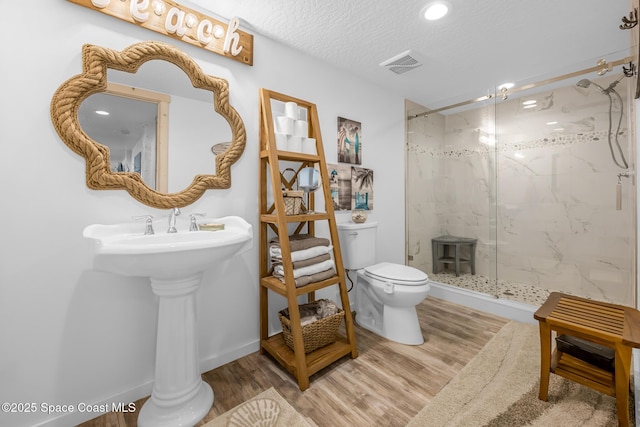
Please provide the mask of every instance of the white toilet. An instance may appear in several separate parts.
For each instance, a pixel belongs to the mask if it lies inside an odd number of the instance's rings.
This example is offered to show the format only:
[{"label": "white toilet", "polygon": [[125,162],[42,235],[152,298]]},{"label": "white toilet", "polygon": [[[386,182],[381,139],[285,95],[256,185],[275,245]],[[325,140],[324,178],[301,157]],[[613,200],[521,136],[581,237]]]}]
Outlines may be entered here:
[{"label": "white toilet", "polygon": [[403,344],[416,345],[424,344],[424,340],[417,315],[416,306],[426,298],[430,289],[428,276],[424,272],[409,266],[385,262],[375,264],[376,258],[376,240],[377,222],[369,222],[358,224],[352,222],[337,224],[344,267],[348,270],[357,270],[355,303],[357,324],[383,337]]}]

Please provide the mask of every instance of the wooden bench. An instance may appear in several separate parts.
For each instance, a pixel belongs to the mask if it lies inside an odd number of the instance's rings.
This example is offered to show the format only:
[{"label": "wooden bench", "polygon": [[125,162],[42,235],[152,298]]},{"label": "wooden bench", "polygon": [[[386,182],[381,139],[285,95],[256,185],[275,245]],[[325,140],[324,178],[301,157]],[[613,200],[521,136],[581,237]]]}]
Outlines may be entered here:
[{"label": "wooden bench", "polygon": [[[550,372],[616,398],[618,420],[619,426],[629,426],[629,389],[632,348],[640,348],[640,312],[634,308],[586,299],[561,293],[554,292],[534,314],[534,318],[539,321],[541,349],[541,367],[539,397],[542,401],[547,401]],[[552,355],[552,331],[558,335],[564,334],[582,339],[611,348],[615,351],[615,365],[612,372],[593,365],[556,349]]]}]

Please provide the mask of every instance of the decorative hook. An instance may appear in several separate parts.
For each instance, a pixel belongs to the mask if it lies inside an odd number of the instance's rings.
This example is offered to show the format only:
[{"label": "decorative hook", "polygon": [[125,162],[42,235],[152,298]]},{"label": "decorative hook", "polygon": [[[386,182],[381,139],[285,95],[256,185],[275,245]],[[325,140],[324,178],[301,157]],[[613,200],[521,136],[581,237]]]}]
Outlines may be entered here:
[{"label": "decorative hook", "polygon": [[634,8],[634,10],[629,13],[629,17],[622,17],[621,19],[623,23],[618,27],[622,30],[625,30],[633,28],[638,24],[638,8]]},{"label": "decorative hook", "polygon": [[636,75],[636,65],[631,61],[630,60],[629,65],[628,69],[627,67],[623,65],[622,67],[624,75],[627,77],[634,77],[632,76]]}]

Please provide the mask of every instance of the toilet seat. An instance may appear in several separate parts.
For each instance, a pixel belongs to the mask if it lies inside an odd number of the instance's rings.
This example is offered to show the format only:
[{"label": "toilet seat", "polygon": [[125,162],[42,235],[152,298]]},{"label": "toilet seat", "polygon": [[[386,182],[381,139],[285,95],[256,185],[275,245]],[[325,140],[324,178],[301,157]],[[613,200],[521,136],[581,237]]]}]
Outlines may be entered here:
[{"label": "toilet seat", "polygon": [[383,282],[392,282],[393,284],[409,286],[418,286],[423,285],[429,281],[427,274],[415,268],[399,264],[383,262],[364,268],[365,275],[373,279],[379,280]]}]

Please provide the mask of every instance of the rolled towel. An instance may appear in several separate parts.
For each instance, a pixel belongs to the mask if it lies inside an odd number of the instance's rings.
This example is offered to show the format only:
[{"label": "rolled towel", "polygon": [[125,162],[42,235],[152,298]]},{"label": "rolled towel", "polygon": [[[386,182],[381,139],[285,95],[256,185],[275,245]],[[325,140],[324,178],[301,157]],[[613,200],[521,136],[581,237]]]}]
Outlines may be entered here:
[{"label": "rolled towel", "polygon": [[[309,323],[334,315],[340,312],[339,307],[334,302],[327,299],[321,299],[316,301],[305,304],[299,306],[299,313],[302,326]],[[279,312],[286,318],[290,319],[290,312],[288,307]]]},{"label": "rolled towel", "polygon": [[[302,276],[306,276],[310,275],[327,270],[327,269],[336,267],[333,260],[329,259],[330,260],[323,261],[319,263],[310,265],[302,268],[293,269],[293,273],[294,279]],[[280,264],[274,266],[274,273],[279,275],[284,276],[284,266]]]},{"label": "rolled towel", "polygon": [[[330,246],[330,240],[325,238],[321,238],[312,236],[308,234],[298,234],[289,236],[290,248],[292,252],[311,248],[317,246]],[[275,244],[279,244],[279,240],[278,235],[269,242]]]},{"label": "rolled towel", "polygon": [[[291,258],[293,262],[305,260],[310,259],[316,257],[320,255],[332,253],[331,252],[333,248],[330,244],[330,246],[320,246],[312,247],[308,249],[300,250],[291,252]],[[269,253],[270,257],[282,260],[282,251],[279,245],[273,245],[269,246]]]}]

